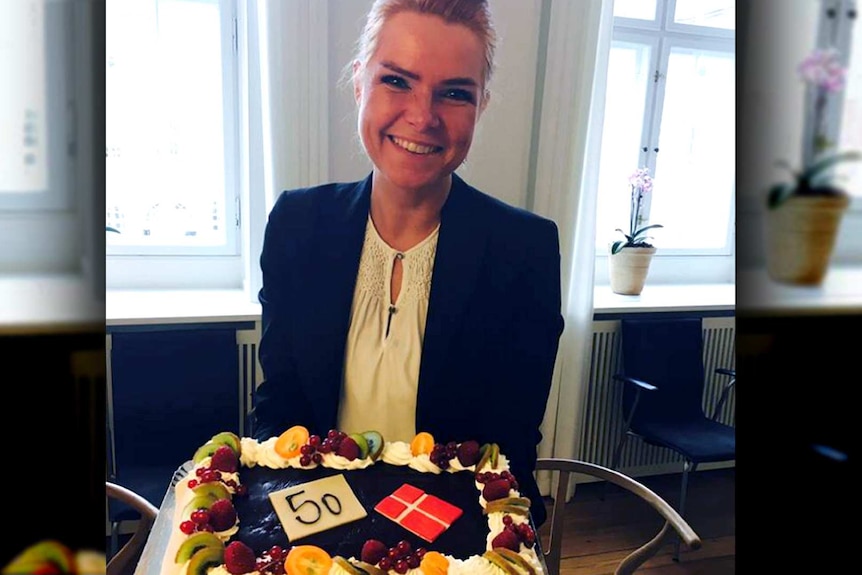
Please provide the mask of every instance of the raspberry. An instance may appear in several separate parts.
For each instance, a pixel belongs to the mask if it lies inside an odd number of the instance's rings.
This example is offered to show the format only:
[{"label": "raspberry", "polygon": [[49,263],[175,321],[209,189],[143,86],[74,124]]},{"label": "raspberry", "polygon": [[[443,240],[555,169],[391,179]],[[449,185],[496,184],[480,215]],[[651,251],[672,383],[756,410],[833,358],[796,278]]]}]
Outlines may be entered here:
[{"label": "raspberry", "polygon": [[235,509],[232,503],[229,499],[219,499],[212,504],[209,510],[210,516],[210,524],[215,531],[224,531],[233,527],[236,522],[237,516]]},{"label": "raspberry", "polygon": [[510,489],[510,484],[508,480],[502,479],[495,479],[485,484],[482,494],[486,501],[491,501],[508,497]]},{"label": "raspberry", "polygon": [[518,553],[520,546],[520,540],[516,533],[507,529],[502,531],[493,539],[491,544],[492,548],[504,547]]},{"label": "raspberry", "polygon": [[365,542],[362,548],[360,557],[362,561],[375,566],[388,552],[388,547],[379,540],[371,539]]},{"label": "raspberry", "polygon": [[256,567],[256,559],[252,549],[240,541],[233,541],[226,546],[224,553],[224,564],[228,572],[234,575],[240,575],[255,571]]},{"label": "raspberry", "polygon": [[358,444],[351,437],[346,437],[341,440],[339,445],[336,449],[336,454],[346,458],[351,461],[357,459],[359,456],[360,452]]},{"label": "raspberry", "polygon": [[460,445],[457,449],[457,457],[462,466],[467,467],[474,465],[477,463],[480,457],[479,450],[479,443],[473,440],[469,440],[460,444]]},{"label": "raspberry", "polygon": [[226,472],[237,472],[237,457],[234,451],[230,447],[222,446],[216,450],[212,456],[210,467],[214,470],[218,470]]}]

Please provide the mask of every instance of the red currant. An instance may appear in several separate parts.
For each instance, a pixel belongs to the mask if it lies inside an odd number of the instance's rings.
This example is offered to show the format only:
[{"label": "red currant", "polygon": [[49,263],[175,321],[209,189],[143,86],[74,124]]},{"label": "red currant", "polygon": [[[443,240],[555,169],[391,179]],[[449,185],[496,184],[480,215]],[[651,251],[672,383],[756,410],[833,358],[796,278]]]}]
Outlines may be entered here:
[{"label": "red currant", "polygon": [[190,479],[188,482],[188,487],[193,489],[194,488],[199,484],[198,480],[194,479]]},{"label": "red currant", "polygon": [[311,456],[314,463],[319,464],[322,462],[322,456],[321,454],[316,452]]},{"label": "red currant", "polygon": [[397,573],[402,575],[406,573],[409,569],[409,565],[408,565],[407,561],[403,560],[404,559],[400,559],[395,562],[394,569]]},{"label": "red currant", "polygon": [[393,562],[391,558],[387,556],[385,556],[379,560],[377,565],[381,570],[385,571],[389,571],[392,567]]},{"label": "red currant", "polygon": [[509,515],[505,515],[502,519],[503,524],[507,526],[513,523],[513,518]]},{"label": "red currant", "polygon": [[312,459],[310,455],[302,455],[300,458],[300,465],[304,467],[311,465]]},{"label": "red currant", "polygon": [[339,435],[339,431],[335,429],[330,429],[327,434],[327,438],[332,439],[337,438]]},{"label": "red currant", "polygon": [[277,561],[283,559],[284,557],[283,549],[279,545],[275,545],[270,548],[269,553],[272,558]]},{"label": "red currant", "polygon": [[415,554],[407,555],[406,561],[409,568],[414,569],[419,567],[421,562],[419,557]]},{"label": "red currant", "polygon": [[207,510],[199,509],[191,512],[190,519],[196,524],[201,525],[210,522],[210,514]]},{"label": "red currant", "polygon": [[181,523],[179,527],[183,533],[188,535],[194,533],[196,526],[194,522],[190,520],[186,520]]},{"label": "red currant", "polygon": [[322,441],[321,437],[318,435],[310,435],[309,439],[308,440],[308,444],[315,448],[319,447]]}]

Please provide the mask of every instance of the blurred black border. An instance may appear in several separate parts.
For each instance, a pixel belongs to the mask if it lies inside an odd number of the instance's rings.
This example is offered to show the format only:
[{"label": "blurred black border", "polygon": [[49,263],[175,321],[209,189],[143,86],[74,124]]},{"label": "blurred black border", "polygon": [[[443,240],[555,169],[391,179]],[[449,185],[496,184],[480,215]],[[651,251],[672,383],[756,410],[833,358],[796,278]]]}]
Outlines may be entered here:
[{"label": "blurred black border", "polygon": [[[737,289],[737,443],[736,475],[737,479],[736,540],[738,564],[766,564],[770,570],[816,568],[820,571],[846,568],[854,555],[855,490],[849,484],[857,450],[854,420],[857,411],[855,398],[860,381],[859,328],[862,323],[862,310],[837,313],[813,310],[805,314],[787,312],[758,312],[752,293],[756,286],[745,284],[746,276],[738,274]],[[737,1],[737,183],[752,181],[750,172],[776,160],[771,157],[761,157],[753,144],[758,137],[751,96],[746,90],[744,67],[758,61],[767,50],[774,54],[774,29],[764,23],[759,30],[751,27],[751,7],[768,0]],[[751,253],[763,253],[759,228],[737,226],[737,265]],[[737,221],[751,222],[741,217],[737,201]],[[755,74],[768,74],[766,67]]]}]

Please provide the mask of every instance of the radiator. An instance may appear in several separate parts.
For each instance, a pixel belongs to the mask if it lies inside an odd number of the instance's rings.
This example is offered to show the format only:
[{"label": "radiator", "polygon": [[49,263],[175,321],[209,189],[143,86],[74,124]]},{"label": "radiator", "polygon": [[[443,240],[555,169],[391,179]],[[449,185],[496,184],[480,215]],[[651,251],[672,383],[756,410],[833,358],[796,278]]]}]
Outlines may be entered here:
[{"label": "radiator", "polygon": [[259,342],[261,334],[259,321],[254,329],[242,330],[237,330],[237,344],[239,364],[240,423],[240,435],[244,436],[250,433],[249,422],[249,415],[253,405],[254,392],[263,379],[263,374],[258,355]]},{"label": "radiator", "polygon": [[[621,371],[621,363],[619,321],[596,321],[593,326],[590,375],[584,410],[584,424],[579,459],[606,466],[611,466],[614,450],[624,433],[624,422],[622,414],[622,386],[611,377]],[[735,318],[703,318],[705,383],[703,407],[708,416],[714,411],[722,389],[728,380],[727,376],[715,374],[715,368],[735,369]],[[648,445],[635,438],[629,438],[623,450],[618,470],[633,476],[681,472],[683,459],[670,450]],[[718,420],[734,426],[735,393],[730,393]],[[733,462],[703,464],[702,469],[732,466]]]}]

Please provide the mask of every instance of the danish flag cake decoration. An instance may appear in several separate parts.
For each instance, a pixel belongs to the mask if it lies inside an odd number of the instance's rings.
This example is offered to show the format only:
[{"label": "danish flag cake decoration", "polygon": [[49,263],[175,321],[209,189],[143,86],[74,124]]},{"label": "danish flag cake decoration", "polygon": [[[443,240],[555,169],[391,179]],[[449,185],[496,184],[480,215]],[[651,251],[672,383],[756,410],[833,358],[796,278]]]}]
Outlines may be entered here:
[{"label": "danish flag cake decoration", "polygon": [[379,502],[374,508],[377,512],[405,528],[427,542],[431,543],[462,515],[462,510],[456,506],[449,503],[414,486],[405,483],[391,494]]}]

